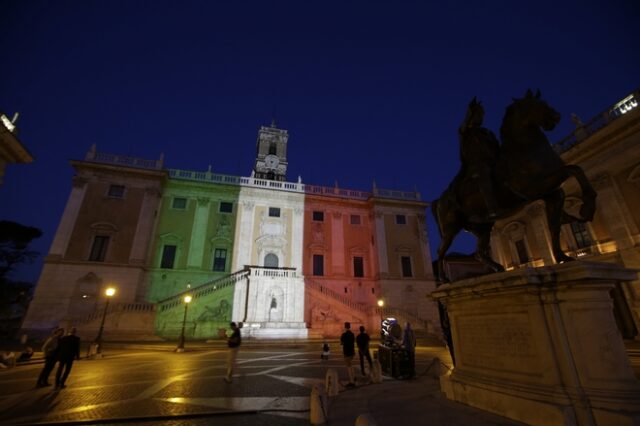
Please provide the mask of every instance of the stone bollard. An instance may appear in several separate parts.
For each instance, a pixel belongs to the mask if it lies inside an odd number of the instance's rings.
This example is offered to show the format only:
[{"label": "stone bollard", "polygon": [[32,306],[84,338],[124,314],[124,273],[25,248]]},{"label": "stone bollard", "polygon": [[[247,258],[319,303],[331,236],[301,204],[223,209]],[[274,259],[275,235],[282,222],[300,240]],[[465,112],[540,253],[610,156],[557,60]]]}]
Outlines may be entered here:
[{"label": "stone bollard", "polygon": [[310,424],[315,425],[322,425],[327,423],[328,419],[328,410],[327,397],[318,385],[314,385],[312,389],[310,400]]},{"label": "stone bollard", "polygon": [[328,369],[326,373],[325,382],[325,391],[328,396],[334,396],[338,395],[339,391],[339,380],[338,375],[335,369]]},{"label": "stone bollard", "polygon": [[381,383],[382,381],[382,376],[381,365],[378,359],[376,357],[373,362],[372,368],[370,374],[372,384],[373,383]]},{"label": "stone bollard", "polygon": [[362,414],[357,417],[356,421],[355,426],[377,426],[376,422],[370,414]]}]

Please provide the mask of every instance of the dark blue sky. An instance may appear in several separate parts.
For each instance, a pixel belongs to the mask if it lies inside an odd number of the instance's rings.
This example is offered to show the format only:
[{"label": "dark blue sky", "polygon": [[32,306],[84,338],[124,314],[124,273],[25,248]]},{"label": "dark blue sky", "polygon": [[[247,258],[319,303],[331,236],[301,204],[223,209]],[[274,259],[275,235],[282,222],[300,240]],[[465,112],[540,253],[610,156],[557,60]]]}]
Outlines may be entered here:
[{"label": "dark blue sky", "polygon": [[[100,151],[157,159],[162,151],[168,167],[204,171],[210,163],[216,173],[248,176],[253,166],[257,128],[269,124],[275,109],[279,126],[290,131],[288,180],[301,175],[304,183],[368,190],[374,178],[380,188],[419,190],[426,201],[437,198],[459,168],[457,128],[473,95],[482,100],[487,112],[485,124],[497,133],[506,106],[529,87],[541,89],[544,98],[564,116],[559,126],[548,137],[555,142],[571,132],[570,112],[576,112],[584,122],[640,86],[639,10],[634,1],[438,2],[342,2],[84,1],[0,1],[0,109],[9,115],[20,111],[20,139],[37,159],[32,165],[9,166],[0,193],[0,217],[41,228],[45,234],[33,247],[46,254],[67,199],[73,174],[68,159],[81,159],[94,142]],[[41,261],[21,269],[17,277],[36,280],[41,270]],[[474,243],[468,236],[458,238],[453,250],[470,251]],[[430,217],[429,228],[432,252],[438,243],[437,231]]]}]

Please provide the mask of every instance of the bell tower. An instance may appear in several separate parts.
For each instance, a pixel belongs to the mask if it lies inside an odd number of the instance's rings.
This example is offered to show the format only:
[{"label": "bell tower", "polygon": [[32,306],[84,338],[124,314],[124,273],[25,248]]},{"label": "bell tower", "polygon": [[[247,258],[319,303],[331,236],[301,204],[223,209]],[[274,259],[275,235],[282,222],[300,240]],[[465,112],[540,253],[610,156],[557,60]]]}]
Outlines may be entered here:
[{"label": "bell tower", "polygon": [[287,144],[289,136],[287,130],[277,128],[274,120],[269,127],[261,126],[258,134],[257,143],[257,151],[254,169],[254,178],[282,181],[286,181],[287,159]]}]

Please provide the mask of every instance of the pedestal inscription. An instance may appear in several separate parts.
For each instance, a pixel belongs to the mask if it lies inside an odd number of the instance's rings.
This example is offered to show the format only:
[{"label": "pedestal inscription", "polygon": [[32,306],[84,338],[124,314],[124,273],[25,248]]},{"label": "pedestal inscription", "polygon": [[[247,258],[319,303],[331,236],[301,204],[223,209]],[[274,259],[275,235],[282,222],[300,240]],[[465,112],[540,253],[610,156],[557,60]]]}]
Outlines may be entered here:
[{"label": "pedestal inscription", "polygon": [[461,315],[456,317],[454,327],[455,348],[459,348],[458,362],[467,366],[489,369],[521,371],[523,359],[527,360],[524,368],[530,372],[538,372],[539,369],[536,360],[538,354],[533,345],[531,326],[527,313],[501,315]]}]

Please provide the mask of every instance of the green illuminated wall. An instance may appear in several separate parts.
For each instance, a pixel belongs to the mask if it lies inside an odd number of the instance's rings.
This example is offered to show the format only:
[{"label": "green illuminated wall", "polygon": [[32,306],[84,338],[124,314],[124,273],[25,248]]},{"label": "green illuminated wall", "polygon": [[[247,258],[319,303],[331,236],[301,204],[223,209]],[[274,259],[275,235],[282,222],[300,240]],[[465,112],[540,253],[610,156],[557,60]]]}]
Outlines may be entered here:
[{"label": "green illuminated wall", "polygon": [[[156,303],[187,290],[189,285],[193,288],[230,274],[231,270],[239,186],[170,179],[165,186],[163,193],[151,256],[152,260],[147,277],[147,301]],[[224,326],[230,316],[233,303],[233,287],[193,300],[188,318],[192,321],[190,329],[195,337],[209,338],[211,333],[215,331],[218,322]],[[174,335],[181,325],[183,313],[182,306],[165,312],[157,312],[156,329],[159,335],[166,337]],[[172,268],[161,268],[163,252],[167,245],[177,246]],[[215,249],[226,250],[225,271],[213,271]],[[221,203],[232,203],[231,213],[221,212]],[[180,205],[181,201],[175,202],[174,199],[186,199],[185,206]],[[224,312],[228,304],[230,310],[226,316]]]}]

